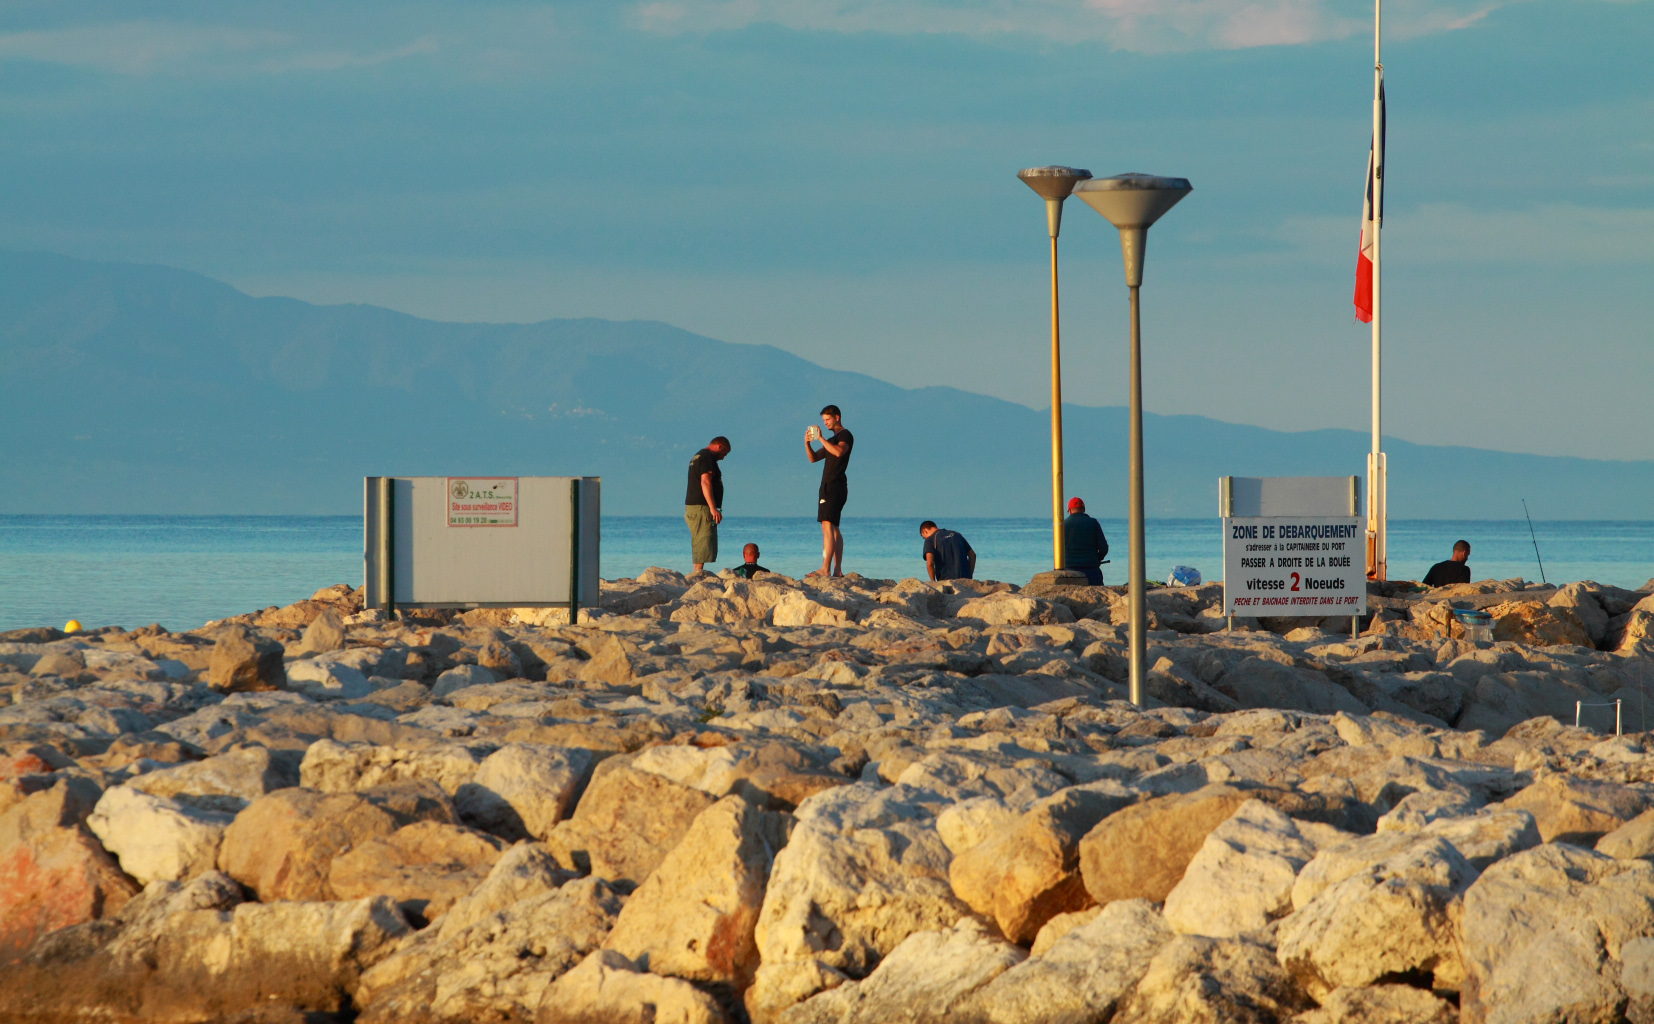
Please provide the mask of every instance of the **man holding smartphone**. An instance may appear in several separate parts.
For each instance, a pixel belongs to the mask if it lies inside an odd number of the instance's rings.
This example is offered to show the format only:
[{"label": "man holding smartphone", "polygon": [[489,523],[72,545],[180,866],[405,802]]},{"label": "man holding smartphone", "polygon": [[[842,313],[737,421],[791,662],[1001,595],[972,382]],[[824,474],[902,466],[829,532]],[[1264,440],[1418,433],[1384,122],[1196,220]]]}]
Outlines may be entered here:
[{"label": "man holding smartphone", "polygon": [[[807,457],[811,463],[825,460],[818,496],[818,521],[822,527],[823,545],[823,564],[808,576],[842,576],[843,540],[839,524],[848,493],[846,471],[854,441],[853,434],[842,426],[840,409],[835,405],[827,405],[821,411],[821,429],[812,425],[806,429],[805,444]],[[813,448],[813,441],[820,441],[821,450]],[[823,435],[822,430],[830,431],[830,436]]]},{"label": "man holding smartphone", "polygon": [[717,560],[717,525],[722,521],[721,506],[724,491],[719,463],[732,449],[727,437],[719,436],[712,439],[707,446],[696,453],[689,462],[685,507],[685,519],[691,538],[693,573],[701,573],[706,563]]}]

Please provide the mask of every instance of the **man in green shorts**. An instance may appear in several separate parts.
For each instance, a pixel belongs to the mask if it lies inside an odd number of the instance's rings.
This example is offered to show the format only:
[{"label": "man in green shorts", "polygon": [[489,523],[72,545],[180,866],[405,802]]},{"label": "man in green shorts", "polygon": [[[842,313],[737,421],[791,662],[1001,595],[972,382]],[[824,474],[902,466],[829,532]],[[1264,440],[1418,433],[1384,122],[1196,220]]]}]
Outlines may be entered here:
[{"label": "man in green shorts", "polygon": [[689,462],[684,516],[691,538],[693,573],[703,572],[705,564],[717,560],[717,527],[722,518],[721,511],[723,488],[719,463],[731,450],[730,441],[721,435],[712,439],[707,446],[696,453]]}]

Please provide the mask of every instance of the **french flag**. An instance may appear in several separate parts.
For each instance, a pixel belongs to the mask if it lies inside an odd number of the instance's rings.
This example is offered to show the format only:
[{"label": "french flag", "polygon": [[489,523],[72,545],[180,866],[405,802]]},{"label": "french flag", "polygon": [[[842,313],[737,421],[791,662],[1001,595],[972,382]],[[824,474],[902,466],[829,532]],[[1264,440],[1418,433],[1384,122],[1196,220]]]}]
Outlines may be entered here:
[{"label": "french flag", "polygon": [[1356,321],[1369,324],[1373,318],[1373,284],[1375,249],[1377,226],[1382,220],[1383,204],[1383,169],[1382,158],[1387,118],[1382,77],[1378,84],[1379,124],[1378,153],[1370,146],[1365,195],[1353,300]]}]

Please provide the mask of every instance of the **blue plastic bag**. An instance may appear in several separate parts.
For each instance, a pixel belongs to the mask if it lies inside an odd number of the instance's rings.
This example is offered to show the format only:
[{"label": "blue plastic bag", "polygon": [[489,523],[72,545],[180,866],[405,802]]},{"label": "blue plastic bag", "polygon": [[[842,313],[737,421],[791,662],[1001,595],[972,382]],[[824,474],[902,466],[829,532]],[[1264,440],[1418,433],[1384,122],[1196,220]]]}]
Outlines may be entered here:
[{"label": "blue plastic bag", "polygon": [[1198,569],[1183,565],[1178,565],[1173,567],[1166,581],[1166,586],[1186,587],[1199,586],[1202,582],[1202,576]]}]

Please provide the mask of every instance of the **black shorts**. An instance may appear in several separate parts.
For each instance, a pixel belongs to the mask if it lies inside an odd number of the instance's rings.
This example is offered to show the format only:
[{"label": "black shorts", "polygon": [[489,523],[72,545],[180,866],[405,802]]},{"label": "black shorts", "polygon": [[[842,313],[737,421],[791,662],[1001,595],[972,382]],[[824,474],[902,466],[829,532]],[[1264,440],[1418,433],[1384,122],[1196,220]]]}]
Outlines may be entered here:
[{"label": "black shorts", "polygon": [[847,499],[847,482],[841,479],[833,484],[822,486],[818,493],[818,522],[830,523],[835,526],[839,525],[841,514]]}]

